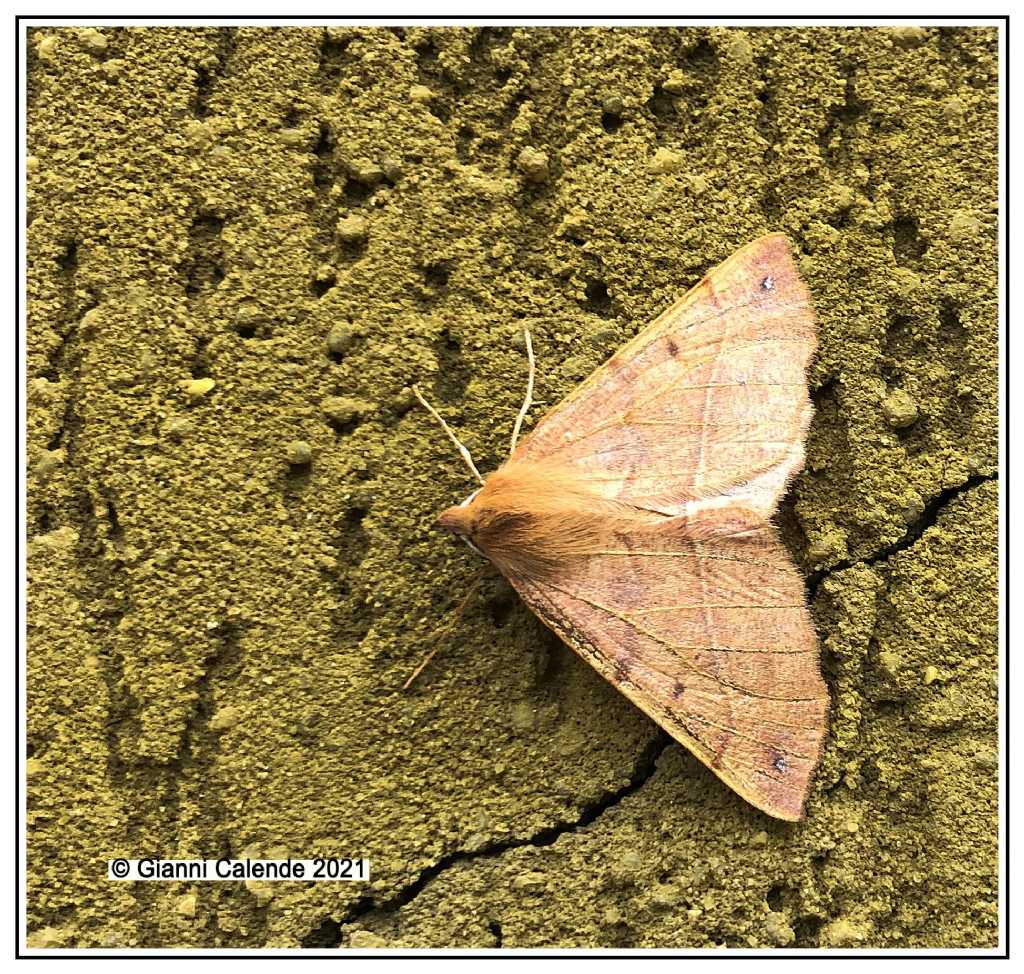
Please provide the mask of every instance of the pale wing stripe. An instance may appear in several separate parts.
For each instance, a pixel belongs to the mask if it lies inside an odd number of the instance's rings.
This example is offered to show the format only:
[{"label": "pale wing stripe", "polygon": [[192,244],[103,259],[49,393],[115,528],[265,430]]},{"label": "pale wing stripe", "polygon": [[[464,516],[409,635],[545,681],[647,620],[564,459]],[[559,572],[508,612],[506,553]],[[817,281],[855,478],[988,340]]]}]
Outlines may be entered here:
[{"label": "pale wing stripe", "polygon": [[[730,326],[731,322],[726,322],[725,327],[718,341],[713,361],[711,367],[711,384],[705,389],[704,398],[704,403],[701,415],[705,419],[710,415],[713,392],[719,374],[719,370],[726,343],[731,339],[735,331],[736,325]],[[705,479],[710,423],[706,423],[700,433],[696,467],[691,478],[693,485],[700,485],[704,483]],[[737,315],[737,326],[740,320]]]},{"label": "pale wing stripe", "polygon": [[[689,498],[700,499],[716,496],[746,485],[760,476],[778,468],[785,462],[785,456],[781,462],[777,455],[758,466],[745,471],[742,479],[736,479],[735,474],[730,478],[723,478],[716,482],[709,482],[699,487],[690,484],[691,491]],[[660,498],[682,496],[682,491],[676,491],[635,498],[630,501],[630,505],[642,510],[654,510],[640,505],[639,500],[656,501]],[[739,536],[750,532],[744,530],[725,535],[718,535],[717,537]],[[664,515],[669,518],[680,515]]]}]

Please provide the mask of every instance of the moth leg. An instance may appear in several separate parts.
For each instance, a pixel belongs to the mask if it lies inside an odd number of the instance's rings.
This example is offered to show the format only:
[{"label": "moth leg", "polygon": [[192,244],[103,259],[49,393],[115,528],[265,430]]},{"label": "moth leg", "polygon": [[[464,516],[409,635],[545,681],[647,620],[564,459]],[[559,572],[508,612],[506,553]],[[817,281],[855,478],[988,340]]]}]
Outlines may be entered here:
[{"label": "moth leg", "polygon": [[522,424],[533,402],[532,398],[533,394],[535,374],[535,363],[531,335],[528,328],[524,328],[524,335],[529,367],[527,385],[524,401],[515,422],[511,438],[510,455],[515,452],[517,442]]},{"label": "moth leg", "polygon": [[464,446],[441,416],[422,396],[417,385],[412,385],[412,391],[418,400],[439,423],[458,449],[462,458],[467,465],[478,482],[482,485],[484,480],[475,465],[469,450]]},{"label": "moth leg", "polygon": [[407,690],[439,651],[445,638],[455,627],[461,618],[472,597],[478,589],[480,583],[487,571],[487,565],[478,571],[465,595],[453,613],[448,623],[436,634],[434,646],[426,656],[418,665],[403,685],[402,689]]}]

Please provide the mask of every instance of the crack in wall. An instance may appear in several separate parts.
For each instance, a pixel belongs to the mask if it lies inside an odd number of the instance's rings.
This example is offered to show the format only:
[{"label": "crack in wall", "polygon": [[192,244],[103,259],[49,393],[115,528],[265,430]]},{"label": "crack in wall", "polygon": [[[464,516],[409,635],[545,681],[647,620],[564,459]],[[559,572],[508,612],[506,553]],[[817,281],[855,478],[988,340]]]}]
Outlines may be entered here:
[{"label": "crack in wall", "polygon": [[576,820],[546,827],[529,837],[496,842],[474,851],[454,851],[421,871],[417,878],[380,904],[371,897],[362,897],[351,907],[340,921],[328,917],[303,940],[303,947],[339,947],[343,943],[346,927],[372,915],[388,915],[396,912],[416,899],[433,880],[458,864],[486,858],[496,858],[510,850],[529,846],[539,848],[550,846],[563,836],[576,832],[592,824],[646,784],[653,776],[662,755],[675,742],[666,732],[659,730],[658,735],[641,750],[628,783],[592,804],[585,806]]},{"label": "crack in wall", "polygon": [[939,517],[948,505],[962,495],[986,483],[998,481],[998,474],[971,476],[961,484],[941,491],[928,502],[923,512],[908,528],[904,535],[896,541],[881,548],[872,554],[860,559],[846,559],[829,568],[817,571],[808,576],[807,581],[808,600],[813,602],[821,585],[825,580],[839,572],[860,565],[871,566],[886,561],[892,556],[913,546],[923,536],[924,532],[935,525]]},{"label": "crack in wall", "polygon": [[[460,863],[500,856],[509,850],[530,846],[539,848],[551,845],[564,835],[578,831],[593,823],[609,810],[640,789],[653,776],[663,752],[674,742],[666,732],[660,731],[658,736],[642,750],[628,784],[586,807],[575,821],[547,827],[530,837],[494,843],[472,852],[458,851],[449,854],[422,870],[417,878],[380,904],[372,897],[361,897],[339,921],[328,917],[304,939],[302,946],[316,948],[338,947],[343,944],[347,927],[368,917],[393,914],[416,899],[434,879]],[[955,487],[945,489],[932,498],[920,516],[901,538],[864,558],[844,560],[831,568],[813,573],[808,580],[809,598],[814,599],[822,582],[832,575],[856,565],[873,565],[887,560],[894,555],[913,546],[956,498],[985,483],[998,480],[997,475],[975,475]]]}]

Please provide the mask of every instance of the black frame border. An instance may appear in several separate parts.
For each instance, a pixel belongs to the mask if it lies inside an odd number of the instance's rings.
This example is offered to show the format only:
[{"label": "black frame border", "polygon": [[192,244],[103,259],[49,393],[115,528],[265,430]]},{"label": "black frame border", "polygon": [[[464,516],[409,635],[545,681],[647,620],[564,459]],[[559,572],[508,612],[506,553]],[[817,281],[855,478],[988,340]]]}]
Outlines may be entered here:
[{"label": "black frame border", "polygon": [[[414,951],[354,951],[350,949],[269,954],[183,949],[170,953],[148,953],[143,949],[120,953],[98,953],[70,949],[25,953],[21,950],[21,785],[24,780],[24,757],[21,751],[21,650],[14,657],[15,776],[14,785],[14,906],[14,959],[176,960],[197,958],[250,960],[315,959],[341,960],[352,959],[406,960],[442,957],[449,960],[534,959],[638,960],[661,959],[800,959],[815,960],[880,958],[946,960],[1001,960],[1010,958],[1010,741],[1009,714],[1010,662],[1009,587],[1010,583],[1009,496],[1010,397],[1009,393],[1010,317],[1010,66],[1010,14],[876,15],[728,15],[712,16],[612,15],[596,17],[563,14],[543,16],[382,14],[347,16],[345,21],[465,22],[475,24],[525,19],[546,21],[535,26],[588,26],[588,20],[628,22],[680,20],[708,23],[762,21],[789,23],[835,21],[836,25],[871,26],[871,21],[989,21],[1002,28],[1004,57],[999,69],[1004,90],[1002,132],[1003,150],[997,182],[1003,189],[1003,207],[999,215],[1004,242],[1003,284],[1006,381],[1000,398],[1004,413],[1000,516],[1006,529],[1004,591],[999,610],[1004,634],[1003,672],[1005,676],[1003,782],[1005,832],[1002,881],[1004,885],[1003,952],[999,954],[933,953],[926,949],[821,953],[817,951],[783,949],[776,952],[739,953],[713,950],[666,952],[653,948],[644,953],[608,951],[598,954],[589,951],[531,948],[530,953],[496,950],[484,952],[452,953],[453,948],[430,948]],[[15,458],[14,482],[15,504],[15,646],[22,646],[21,528],[24,516],[18,466],[27,417],[22,415],[20,398],[22,315],[19,266],[23,229],[19,223],[22,199],[20,130],[22,122],[20,101],[21,41],[22,21],[129,21],[143,18],[124,15],[15,15],[15,120],[14,145],[15,199],[14,270],[15,314],[14,340]],[[204,20],[235,21],[241,24],[278,20],[324,22],[333,19],[325,15],[224,15],[148,14],[147,20],[174,22]]]}]

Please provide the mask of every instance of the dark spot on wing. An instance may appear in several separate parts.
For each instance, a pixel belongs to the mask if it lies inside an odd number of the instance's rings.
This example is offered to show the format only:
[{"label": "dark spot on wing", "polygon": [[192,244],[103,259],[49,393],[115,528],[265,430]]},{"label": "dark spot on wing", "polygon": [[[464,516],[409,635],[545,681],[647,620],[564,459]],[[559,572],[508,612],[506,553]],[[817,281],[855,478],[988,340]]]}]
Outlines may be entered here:
[{"label": "dark spot on wing", "polygon": [[627,532],[621,531],[615,531],[614,536],[617,542],[622,545],[625,550],[632,553],[634,545],[634,540],[632,535]]},{"label": "dark spot on wing", "polygon": [[674,358],[678,355],[679,349],[678,345],[673,339],[669,338],[666,343],[667,350],[670,356]]},{"label": "dark spot on wing", "polygon": [[624,657],[620,657],[616,659],[614,670],[615,678],[617,682],[626,682],[629,676],[631,667],[629,661]]},{"label": "dark spot on wing", "polygon": [[685,688],[683,684],[677,681],[674,685],[671,695],[673,700],[677,700],[681,697],[685,690]]},{"label": "dark spot on wing", "polygon": [[776,755],[772,762],[773,767],[780,772],[784,772],[787,766],[785,758],[783,755]]}]

